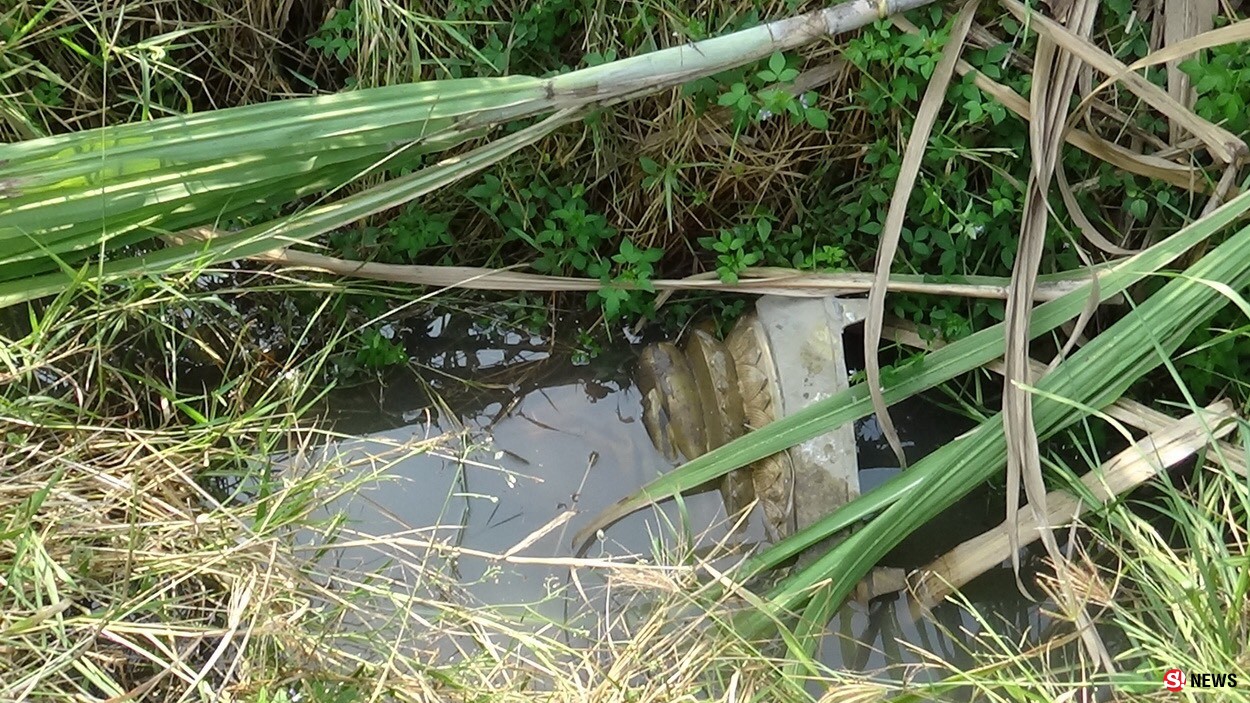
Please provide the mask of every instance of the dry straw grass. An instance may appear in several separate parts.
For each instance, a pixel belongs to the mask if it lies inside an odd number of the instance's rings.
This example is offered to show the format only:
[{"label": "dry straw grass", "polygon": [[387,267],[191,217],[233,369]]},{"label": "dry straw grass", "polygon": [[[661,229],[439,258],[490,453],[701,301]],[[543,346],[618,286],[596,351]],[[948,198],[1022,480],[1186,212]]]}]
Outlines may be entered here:
[{"label": "dry straw grass", "polygon": [[[298,400],[306,389],[273,379],[313,378],[317,357],[275,369],[258,360],[241,368],[248,344],[225,356],[242,398],[202,396],[164,384],[179,365],[158,350],[177,350],[186,333],[158,324],[172,309],[197,311],[211,295],[182,295],[164,287],[143,298],[101,299],[85,310],[52,305],[24,333],[9,331],[0,383],[0,428],[7,437],[0,458],[0,654],[5,664],[0,700],[296,700],[482,700],[622,701],[703,699],[720,691],[781,701],[798,695],[777,661],[732,634],[722,618],[734,604],[710,601],[698,560],[684,551],[655,555],[659,564],[552,560],[573,570],[568,623],[519,616],[516,609],[478,604],[454,579],[451,563],[480,558],[500,565],[520,557],[465,552],[433,525],[416,539],[410,534],[362,534],[324,508],[382,480],[396,461],[437,447],[438,441],[396,444],[351,461],[325,451],[336,436],[300,425]],[[311,535],[315,544],[348,543],[367,546],[392,560],[388,567],[367,572],[335,560],[333,551],[307,545]],[[146,376],[135,376],[118,364],[149,343],[127,331],[161,329]],[[225,334],[229,319],[196,328],[199,339]]]},{"label": "dry straw grass", "polygon": [[[129,434],[116,427],[84,428],[39,434],[3,456],[5,479],[0,486],[0,513],[9,516],[0,550],[0,652],[7,663],[0,698],[7,700],[249,700],[264,692],[300,691],[383,700],[588,700],[601,701],[682,700],[726,686],[747,697],[781,684],[780,666],[746,643],[730,637],[705,615],[706,605],[681,571],[619,569],[622,578],[606,575],[610,595],[585,631],[552,622],[538,628],[472,602],[441,574],[442,549],[415,552],[387,534],[370,537],[380,551],[410,553],[402,566],[415,580],[341,570],[296,548],[294,535],[318,526],[315,515],[329,494],[349,492],[375,478],[355,467],[325,467],[300,475],[281,474],[263,499],[242,503],[217,500],[188,473],[230,451],[188,445],[174,433]],[[768,695],[774,700],[792,692],[783,688]],[[7,432],[22,427],[6,421]]]}]

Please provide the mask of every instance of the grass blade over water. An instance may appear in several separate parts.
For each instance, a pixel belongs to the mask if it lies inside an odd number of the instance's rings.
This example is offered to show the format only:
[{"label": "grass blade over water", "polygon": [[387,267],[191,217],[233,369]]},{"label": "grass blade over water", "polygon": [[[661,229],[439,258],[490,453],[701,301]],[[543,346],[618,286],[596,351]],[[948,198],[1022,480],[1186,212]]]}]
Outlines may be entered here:
[{"label": "grass blade over water", "polygon": [[[699,487],[735,469],[872,413],[872,406],[867,385],[860,383],[830,398],[770,424],[668,472],[600,514],[578,532],[574,542],[583,548],[596,533],[627,515],[663,499]],[[981,331],[924,356],[919,362],[893,370],[885,376],[883,394],[888,403],[898,402],[992,361],[1004,354],[1004,325],[1000,324]],[[1186,227],[1168,239],[1109,269],[1100,279],[1100,294],[1102,301],[1123,291],[1128,287],[1168,265],[1197,244],[1214,235],[1250,209],[1250,194],[1242,194],[1205,218]],[[820,525],[820,536],[843,529],[887,507],[908,491],[913,479],[910,471],[892,482],[859,498],[837,513],[835,523]],[[1078,316],[1088,303],[1089,289],[1086,285],[1060,298],[1035,308],[1030,329],[1031,337],[1039,336]],[[819,540],[815,525],[776,545],[769,558],[780,562]]]},{"label": "grass blade over water", "polygon": [[[831,592],[830,604],[840,603],[860,579],[893,547],[968,492],[1004,468],[1007,448],[1000,415],[995,415],[967,435],[942,447],[900,476],[852,503],[806,531],[762,554],[745,568],[748,573],[773,566],[802,548],[862,518],[866,510],[856,505],[866,501],[882,512],[809,567],[785,580],[769,597],[773,616],[803,606],[816,590]],[[1083,348],[1036,384],[1039,393],[1034,398],[1036,428],[1039,438],[1047,438],[1084,415],[1078,406],[1101,408],[1118,399],[1131,384],[1164,361],[1158,350],[1173,352],[1193,330],[1230,302],[1220,285],[1237,290],[1250,286],[1250,227],[1230,238]],[[744,620],[746,632],[760,632],[767,623],[763,613],[750,615]],[[821,607],[813,616],[823,620],[829,609]],[[888,505],[884,499],[872,499],[878,492],[888,495]],[[1244,194],[1231,204],[1243,203]],[[820,582],[828,583],[820,589],[813,588]]]}]

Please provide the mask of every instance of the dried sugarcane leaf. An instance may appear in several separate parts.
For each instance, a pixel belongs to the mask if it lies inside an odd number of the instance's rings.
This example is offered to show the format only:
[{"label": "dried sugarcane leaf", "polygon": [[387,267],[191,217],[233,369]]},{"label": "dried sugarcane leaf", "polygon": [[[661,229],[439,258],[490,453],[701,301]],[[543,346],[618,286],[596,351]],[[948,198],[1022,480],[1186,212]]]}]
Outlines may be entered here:
[{"label": "dried sugarcane leaf", "polygon": [[[385,263],[350,260],[294,249],[284,249],[280,246],[247,256],[252,260],[286,265],[290,271],[305,271],[450,289],[455,288],[502,291],[598,291],[604,286],[600,279],[542,274],[516,271],[521,265],[502,268]],[[826,273],[776,267],[750,267],[741,272],[737,283],[722,282],[715,272],[695,274],[679,279],[654,279],[648,287],[664,292],[709,290],[745,294],[793,297],[821,297],[836,294],[868,292],[873,284],[873,274],[857,272]],[[892,274],[886,286],[891,293],[916,293],[999,300],[1006,298],[1011,279],[991,276],[961,276],[943,283],[930,282],[925,275]],[[1052,275],[1035,290],[1035,301],[1042,302],[1057,299],[1079,287],[1092,275],[1100,275],[1097,267]],[[194,228],[164,238],[167,242],[181,246],[235,234],[209,228]],[[645,289],[643,284],[619,281],[613,284],[632,291]]]},{"label": "dried sugarcane leaf", "polygon": [[904,153],[878,246],[873,287],[869,295],[869,312],[865,322],[864,340],[865,350],[865,368],[874,408],[881,429],[902,467],[907,467],[906,455],[882,394],[878,353],[886,291],[891,265],[897,251],[907,207],[933,127],[943,102],[960,53],[972,23],[979,0],[967,0],[954,19],[949,39],[943,49],[942,57],[933,71],[916,116]]},{"label": "dried sugarcane leaf", "polygon": [[[1177,187],[1196,192],[1205,192],[1209,191],[1207,179],[1200,170],[1156,156],[1141,154],[1084,131],[1073,128],[1065,132],[1065,140],[1085,152],[1122,170],[1152,179],[1166,182]],[[990,78],[961,59],[957,64],[956,70],[962,75],[972,74],[977,87],[1019,116],[1028,120],[1030,112],[1028,101],[1010,88]],[[894,16],[891,21],[896,25],[913,34],[919,32],[918,28],[904,17]]]},{"label": "dried sugarcane leaf", "polygon": [[[1243,20],[1220,28],[1214,29],[1164,47],[1113,73],[1087,95],[1074,113],[1078,113],[1086,108],[1088,104],[1098,93],[1127,76],[1148,67],[1173,62],[1201,50],[1225,45],[1250,41],[1250,20]],[[1246,155],[1244,142],[1233,142],[1233,146],[1240,158],[1244,159]],[[1240,161],[1232,160],[1224,163],[1240,163]]]},{"label": "dried sugarcane leaf", "polygon": [[1107,253],[1118,256],[1130,256],[1139,252],[1118,246],[1103,235],[1085,213],[1068,183],[1062,164],[1058,164],[1055,172],[1056,186],[1059,191],[1070,216],[1081,232],[1083,237],[1097,248]]},{"label": "dried sugarcane leaf", "polygon": [[[1048,190],[1059,159],[1070,99],[1080,72],[1082,57],[1077,52],[1067,50],[1069,44],[1078,44],[1091,34],[1098,4],[1096,0],[1076,0],[1066,18],[1067,28],[1052,22],[1056,30],[1039,34],[1031,92],[1030,147],[1032,168],[1026,192],[1019,247],[1013,269],[1013,284],[1007,307],[1006,368],[1002,420],[1007,452],[1007,520],[1012,564],[1020,590],[1025,590],[1019,579],[1019,541],[1018,518],[1020,483],[1029,502],[1039,514],[1038,536],[1061,573],[1066,564],[1046,518],[1046,490],[1041,468],[1039,444],[1031,395],[1024,388],[1030,384],[1029,331],[1032,314],[1032,291],[1040,265],[1049,217]],[[1114,662],[1085,613],[1078,615],[1082,640],[1089,654],[1108,672],[1114,671]]]},{"label": "dried sugarcane leaf", "polygon": [[[1166,47],[1174,46],[1210,30],[1214,27],[1214,19],[1219,10],[1217,0],[1162,0],[1163,44]],[[1179,69],[1179,60],[1168,61],[1166,68],[1169,95],[1180,104],[1192,109],[1196,96],[1191,88],[1189,76]],[[1183,136],[1182,125],[1170,121],[1169,127],[1171,140],[1174,144]]]},{"label": "dried sugarcane leaf", "polygon": [[[1088,496],[1083,498],[1066,490],[1054,490],[1047,496],[1048,510],[1047,520],[1053,523],[1075,519],[1089,510],[1095,503],[1104,503],[1139,486],[1159,473],[1193,456],[1234,429],[1236,414],[1230,402],[1223,399],[1181,420],[1171,420],[1080,479]],[[1005,522],[997,527],[962,543],[913,573],[910,579],[915,593],[925,607],[932,607],[973,579],[1000,564],[1007,556],[1011,526]],[[1015,531],[1032,537],[1038,523],[1038,514],[1030,504],[1021,510]]]},{"label": "dried sugarcane leaf", "polygon": [[1239,137],[1195,114],[1170,96],[1166,91],[1129,70],[1127,66],[1085,38],[1077,35],[1049,18],[1027,8],[1017,0],[1000,0],[1003,6],[1038,33],[1108,76],[1116,76],[1129,90],[1202,141],[1214,157],[1223,163],[1234,163],[1250,150]]}]

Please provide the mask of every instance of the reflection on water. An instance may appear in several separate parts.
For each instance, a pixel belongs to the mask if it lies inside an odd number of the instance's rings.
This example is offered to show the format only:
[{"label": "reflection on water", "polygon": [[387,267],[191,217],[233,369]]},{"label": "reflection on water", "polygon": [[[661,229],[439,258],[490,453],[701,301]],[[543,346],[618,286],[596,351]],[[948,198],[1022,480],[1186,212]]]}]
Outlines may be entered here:
[{"label": "reflection on water", "polygon": [[[478,552],[501,555],[526,542],[516,554],[533,557],[570,557],[570,537],[592,516],[672,466],[651,444],[641,421],[641,399],[629,376],[637,349],[626,346],[608,350],[589,363],[574,364],[567,350],[515,334],[501,338],[468,325],[449,331],[464,321],[445,317],[429,325],[430,334],[413,344],[424,365],[421,373],[331,395],[327,410],[336,430],[352,437],[333,448],[346,457],[374,454],[445,433],[463,433],[464,440],[447,445],[443,452],[411,455],[386,468],[393,479],[368,490],[345,507],[360,532],[377,535],[399,533],[446,540],[466,550],[456,561],[456,577],[477,601],[494,604],[528,604],[540,617],[560,619],[569,606],[558,594],[567,586],[568,570],[548,563],[508,563],[466,556]],[[929,619],[914,620],[904,595],[844,607],[831,624],[822,659],[831,666],[866,671],[922,661],[907,643],[935,653],[957,666],[963,659],[966,633],[982,629],[978,622],[953,604],[942,604]],[[711,489],[631,516],[611,527],[588,555],[651,555],[656,540],[671,540],[682,528],[711,542],[729,536],[718,491]],[[1002,521],[1002,499],[983,491],[964,500],[886,557],[889,565],[914,567]],[[917,399],[892,408],[909,457],[918,458],[970,428],[970,423]],[[1008,623],[1007,632],[1037,629],[1039,616],[1018,594],[1009,573],[990,573],[965,590],[980,610]],[[857,424],[863,490],[868,491],[895,473],[892,453],[871,417]],[[371,550],[349,550],[338,557],[362,568],[378,568],[384,557]],[[764,537],[758,518],[735,538],[754,543]],[[896,668],[895,675],[929,676]],[[400,574],[399,578],[418,579],[421,574]]]}]

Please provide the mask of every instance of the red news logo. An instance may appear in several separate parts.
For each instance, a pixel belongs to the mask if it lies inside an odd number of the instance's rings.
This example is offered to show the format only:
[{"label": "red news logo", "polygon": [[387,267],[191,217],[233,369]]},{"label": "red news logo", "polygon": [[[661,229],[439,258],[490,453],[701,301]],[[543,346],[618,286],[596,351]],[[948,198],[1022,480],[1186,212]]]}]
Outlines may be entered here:
[{"label": "red news logo", "polygon": [[1188,676],[1179,669],[1174,668],[1166,671],[1163,678],[1164,687],[1170,692],[1178,692],[1184,689],[1187,685],[1191,688],[1234,688],[1238,687],[1237,675],[1223,673],[1219,674],[1191,672]]}]

